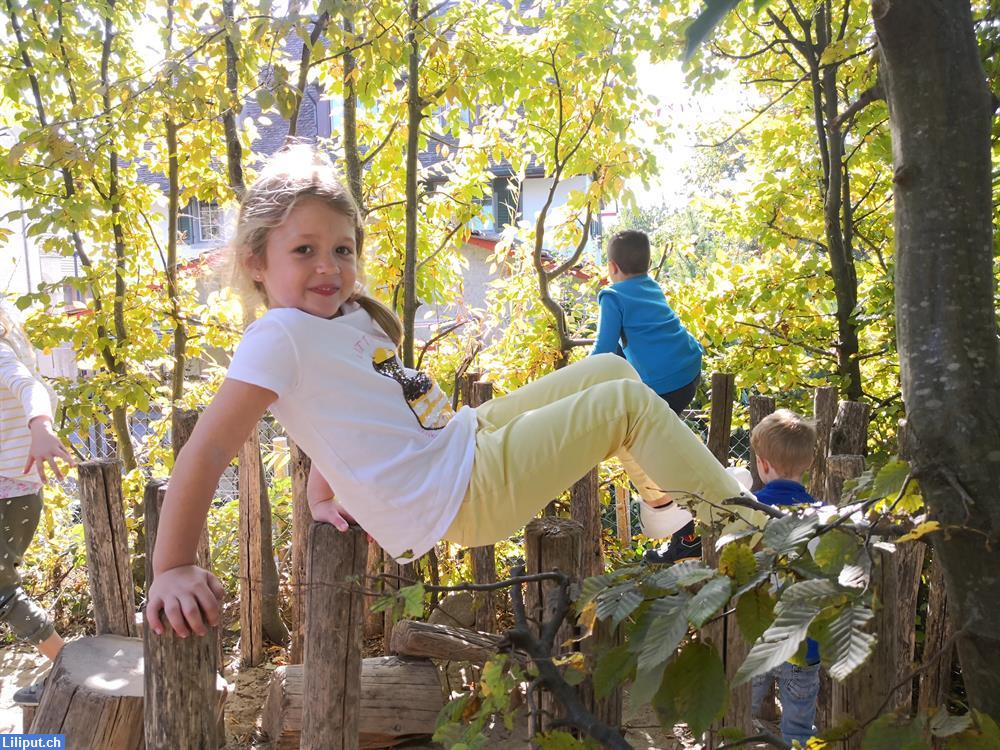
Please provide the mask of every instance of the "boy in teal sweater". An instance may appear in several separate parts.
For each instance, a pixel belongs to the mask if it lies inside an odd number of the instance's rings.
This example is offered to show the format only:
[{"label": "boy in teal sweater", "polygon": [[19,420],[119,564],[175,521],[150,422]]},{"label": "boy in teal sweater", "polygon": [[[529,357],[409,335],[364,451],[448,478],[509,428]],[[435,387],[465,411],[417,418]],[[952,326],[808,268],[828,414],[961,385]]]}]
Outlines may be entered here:
[{"label": "boy in teal sweater", "polygon": [[[668,303],[659,284],[648,275],[650,263],[650,243],[646,233],[635,230],[625,230],[614,235],[608,243],[608,276],[612,283],[598,293],[600,312],[596,340],[592,354],[615,353],[625,357],[638,373],[643,382],[661,396],[678,416],[690,404],[700,381],[703,349],[696,339],[689,333]],[[693,521],[674,532],[670,542],[657,549],[647,550],[646,559],[651,562],[664,563],[701,555],[700,539],[695,535]]]}]

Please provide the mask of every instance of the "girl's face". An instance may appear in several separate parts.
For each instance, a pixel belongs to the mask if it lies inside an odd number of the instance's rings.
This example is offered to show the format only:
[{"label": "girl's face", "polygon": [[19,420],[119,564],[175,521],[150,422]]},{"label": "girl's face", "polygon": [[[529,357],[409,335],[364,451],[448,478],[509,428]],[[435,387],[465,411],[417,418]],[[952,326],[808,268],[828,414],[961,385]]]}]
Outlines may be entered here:
[{"label": "girl's face", "polygon": [[330,318],[339,314],[341,305],[353,294],[357,277],[357,259],[354,222],[346,215],[336,210],[320,199],[306,198],[296,204],[283,223],[271,230],[267,238],[264,258],[253,256],[247,263],[252,277],[264,285],[270,308],[292,307],[323,318]]}]

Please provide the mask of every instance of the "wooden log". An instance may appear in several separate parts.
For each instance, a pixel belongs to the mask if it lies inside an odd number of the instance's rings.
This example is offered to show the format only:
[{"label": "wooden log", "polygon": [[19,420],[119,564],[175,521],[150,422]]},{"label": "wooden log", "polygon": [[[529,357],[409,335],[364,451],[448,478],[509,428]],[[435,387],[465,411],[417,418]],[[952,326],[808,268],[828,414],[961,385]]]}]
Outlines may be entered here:
[{"label": "wooden log", "polygon": [[[473,579],[476,584],[491,584],[497,582],[495,545],[485,545],[483,546],[470,548]],[[474,592],[474,609],[476,616],[476,629],[485,632],[495,633],[498,629],[496,612],[498,593],[489,591]],[[471,406],[479,406],[493,398],[493,384],[488,382],[473,382],[471,388]]]},{"label": "wooden log", "polygon": [[259,433],[256,424],[239,451],[239,546],[240,634],[240,656],[242,665],[247,667],[260,665],[263,661],[263,611],[264,601],[262,524],[260,499],[261,477]]},{"label": "wooden log", "polygon": [[732,423],[733,405],[735,394],[735,376],[730,373],[722,373],[714,372],[711,378],[711,398],[709,432],[707,444],[709,449],[723,466],[728,466]]},{"label": "wooden log", "polygon": [[[389,747],[433,734],[437,716],[445,702],[436,668],[430,661],[397,656],[365,658],[361,663],[360,704],[358,718],[358,747],[363,749]],[[271,743],[271,750],[295,750],[309,746],[301,742],[303,715],[304,668],[300,664],[277,667],[273,675],[262,713],[261,728]],[[310,696],[309,711],[316,710]]]},{"label": "wooden log", "polygon": [[859,476],[864,470],[864,457],[860,455],[831,455],[827,457],[826,476],[826,488],[822,498],[828,503],[836,506],[840,502],[845,481]]},{"label": "wooden log", "polygon": [[129,546],[124,514],[124,503],[122,491],[122,464],[117,460],[85,461],[78,466],[82,516],[88,559],[88,575],[97,635],[110,634],[132,637],[136,635],[134,589],[129,558]]},{"label": "wooden log", "polygon": [[46,687],[29,732],[37,734],[65,734],[75,750],[138,750],[143,747],[143,656],[141,640],[115,635],[101,635],[68,642],[62,650],[46,682]]},{"label": "wooden log", "polygon": [[840,401],[830,437],[830,455],[848,454],[859,455],[867,455],[867,437],[870,409],[869,405],[862,402]]},{"label": "wooden log", "polygon": [[[171,445],[175,460],[195,429],[199,414],[197,410],[183,409],[174,409],[171,416]],[[202,529],[199,538],[197,557],[199,566],[211,571],[211,547],[207,524]]]},{"label": "wooden log", "polygon": [[620,484],[615,484],[615,491],[616,517],[617,534],[619,543],[622,547],[628,549],[631,545],[632,537],[630,500],[629,491],[626,487]]},{"label": "wooden log", "polygon": [[826,487],[826,467],[834,421],[837,413],[837,389],[833,386],[822,386],[815,389],[814,398],[814,411],[813,416],[817,437],[812,468],[810,474],[809,491],[815,498],[823,497]]},{"label": "wooden log", "polygon": [[[751,395],[749,399],[749,416],[751,433],[756,426],[766,417],[775,411],[775,400],[770,397],[758,395]],[[763,486],[757,467],[756,456],[751,443],[749,466],[753,481],[750,490],[755,491]]]},{"label": "wooden log", "polygon": [[[833,683],[832,716],[848,715],[862,722],[872,717],[885,700],[887,688],[900,682],[911,672],[914,662],[916,602],[926,545],[910,543],[897,546],[894,553],[877,547],[873,555],[872,587],[876,595],[873,631],[878,641],[869,660],[842,683]],[[913,685],[908,682],[892,693],[886,712],[899,710],[908,713],[912,710]],[[844,743],[847,750],[858,750],[862,745],[862,736],[853,736]]]},{"label": "wooden log", "polygon": [[464,661],[481,664],[497,653],[504,638],[499,635],[440,624],[434,624],[411,620],[403,620],[396,624],[392,632],[390,642],[393,653],[403,656],[431,658],[448,661]]},{"label": "wooden log", "polygon": [[605,568],[605,562],[602,544],[602,523],[598,468],[596,466],[573,485],[570,492],[570,517],[580,522],[583,527],[580,576],[584,578],[602,574]]},{"label": "wooden log", "polygon": [[292,624],[289,655],[289,662],[295,665],[302,662],[304,647],[305,631],[307,546],[309,528],[312,521],[306,493],[311,460],[293,441],[290,446],[290,456],[292,483],[292,544],[290,577],[292,593]]},{"label": "wooden log", "polygon": [[949,696],[951,685],[951,676],[955,650],[953,645],[945,650],[945,645],[954,633],[954,627],[950,618],[943,570],[935,556],[928,567],[928,590],[925,634],[922,652],[922,663],[940,654],[938,661],[922,673],[919,679],[919,688],[918,711],[926,715],[931,711],[945,704]]},{"label": "wooden log", "polygon": [[[559,571],[569,576],[577,583],[580,579],[583,525],[578,521],[547,516],[530,520],[525,529],[525,545],[526,571],[528,575],[544,572]],[[540,624],[551,619],[557,603],[558,585],[552,581],[542,581],[526,584],[524,597],[525,611],[529,624],[537,636]],[[562,709],[550,694],[543,693],[539,702],[539,710],[530,731],[532,735],[545,731],[562,716]],[[569,614],[556,633],[553,658],[561,654],[561,645],[575,638],[577,634],[577,626]]]},{"label": "wooden log", "polygon": [[344,533],[329,524],[313,523],[310,529],[307,576],[308,591],[304,661],[305,665],[304,690],[309,695],[310,709],[302,719],[302,747],[330,750],[358,750],[358,719],[360,706],[361,648],[363,625],[362,578],[367,560],[367,535],[360,527],[352,526]]}]

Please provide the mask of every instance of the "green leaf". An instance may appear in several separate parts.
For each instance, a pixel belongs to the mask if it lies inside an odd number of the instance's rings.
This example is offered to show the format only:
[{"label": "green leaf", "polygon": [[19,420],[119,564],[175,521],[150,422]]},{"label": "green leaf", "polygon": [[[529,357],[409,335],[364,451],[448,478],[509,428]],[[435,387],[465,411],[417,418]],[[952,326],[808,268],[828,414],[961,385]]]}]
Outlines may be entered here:
[{"label": "green leaf", "polygon": [[688,629],[688,620],[685,614],[690,597],[685,594],[660,598],[654,602],[644,616],[651,618],[642,640],[638,655],[640,667],[647,670],[668,660],[687,633]]},{"label": "green leaf", "polygon": [[973,710],[971,714],[975,726],[948,739],[946,750],[1000,750],[1000,729],[995,720],[986,714]]},{"label": "green leaf", "polygon": [[910,470],[908,462],[893,457],[881,467],[876,474],[871,494],[871,498],[894,498],[900,491]]},{"label": "green leaf", "polygon": [[617,576],[606,574],[586,578],[582,584],[580,594],[575,603],[577,610],[582,611],[583,607],[599,594],[605,590],[616,580]]},{"label": "green leaf", "polygon": [[652,705],[662,726],[671,727],[682,720],[695,736],[701,735],[713,722],[725,712],[728,700],[728,690],[723,663],[715,649],[703,642],[692,642],[685,647],[677,657],[666,668],[660,689],[653,698]]},{"label": "green leaf", "polygon": [[633,672],[637,662],[635,655],[629,648],[627,644],[623,644],[606,652],[599,658],[593,674],[595,694],[599,699],[609,696],[616,687]]},{"label": "green leaf", "polygon": [[674,565],[665,570],[654,574],[648,580],[649,584],[658,588],[673,589],[692,585],[716,576],[716,571],[699,560],[689,560]]},{"label": "green leaf", "polygon": [[698,17],[689,25],[685,31],[686,42],[685,46],[684,59],[689,60],[697,48],[707,39],[718,24],[739,4],[740,0],[707,0],[706,6]]},{"label": "green leaf", "polygon": [[930,718],[929,728],[933,736],[941,738],[948,737],[965,731],[973,726],[972,717],[969,713],[958,715],[949,714],[946,708],[942,706],[933,713]]},{"label": "green leaf", "polygon": [[790,602],[780,601],[778,607],[776,619],[752,648],[734,678],[734,687],[744,683],[753,677],[767,672],[792,658],[805,638],[809,626],[821,609],[816,605],[804,602]]},{"label": "green leaf", "polygon": [[707,583],[691,600],[688,609],[688,619],[694,627],[699,628],[725,604],[729,601],[733,581],[728,576],[721,576]]},{"label": "green leaf", "polygon": [[844,595],[840,588],[832,581],[825,579],[813,579],[794,583],[783,590],[780,596],[781,603],[794,603],[798,602],[811,603],[821,607]]},{"label": "green leaf", "polygon": [[754,644],[774,621],[775,617],[774,613],[776,601],[766,586],[760,586],[740,598],[736,607],[736,614],[737,622],[747,643]]},{"label": "green leaf", "polygon": [[584,745],[570,733],[560,730],[552,730],[544,733],[533,738],[533,743],[541,750],[579,750]]},{"label": "green leaf", "polygon": [[845,565],[853,562],[856,558],[861,545],[859,540],[854,535],[834,528],[820,537],[819,543],[813,553],[813,558],[821,570],[828,575],[833,575],[839,573]]},{"label": "green leaf", "polygon": [[833,679],[842,681],[868,658],[874,646],[876,640],[875,636],[863,630],[864,626],[873,618],[874,614],[871,609],[858,605],[852,605],[845,608],[833,619],[823,625],[814,635],[820,646],[820,653],[824,665]]},{"label": "green leaf", "polygon": [[403,600],[403,612],[402,617],[407,618],[407,617],[416,618],[423,616],[425,591],[424,587],[422,583],[417,584],[405,587],[399,590],[399,595]]},{"label": "green leaf", "polygon": [[609,589],[597,596],[597,617],[603,621],[611,616],[615,628],[638,607],[644,601],[644,597],[634,582],[630,581]]},{"label": "green leaf", "polygon": [[730,544],[723,549],[718,566],[719,571],[733,579],[737,586],[742,586],[752,579],[757,570],[757,563],[752,551],[748,545],[744,543]]},{"label": "green leaf", "polygon": [[923,740],[923,732],[922,719],[916,720],[907,717],[899,718],[893,714],[888,714],[880,717],[869,727],[862,742],[862,750],[931,750],[930,745]]},{"label": "green leaf", "polygon": [[762,539],[762,544],[772,549],[779,554],[787,554],[808,540],[818,525],[818,516],[814,514],[799,516],[792,514],[769,522],[766,527]]}]

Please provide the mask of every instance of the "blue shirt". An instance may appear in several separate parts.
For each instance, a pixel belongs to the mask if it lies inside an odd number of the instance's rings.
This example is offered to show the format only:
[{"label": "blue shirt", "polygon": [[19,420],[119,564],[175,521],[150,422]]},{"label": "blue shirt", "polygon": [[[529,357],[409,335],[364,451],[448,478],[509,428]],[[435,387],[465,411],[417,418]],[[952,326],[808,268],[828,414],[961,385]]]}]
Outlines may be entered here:
[{"label": "blue shirt", "polygon": [[[772,506],[784,506],[817,503],[802,484],[791,480],[777,479],[768,483],[754,493],[759,502]],[[819,643],[807,637],[807,649],[806,660],[809,665],[820,662]]]},{"label": "blue shirt", "polygon": [[600,310],[596,342],[591,354],[616,353],[620,347],[625,357],[636,370],[643,382],[659,394],[666,394],[688,385],[700,374],[703,348],[685,328],[669,305],[658,283],[646,274],[634,276],[604,288],[598,294]]}]

